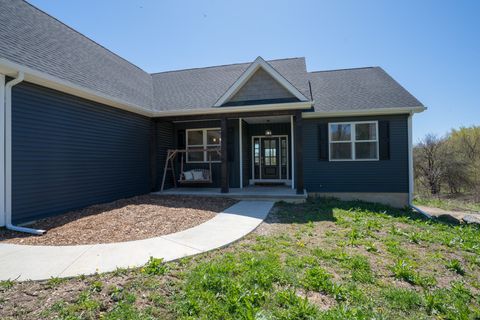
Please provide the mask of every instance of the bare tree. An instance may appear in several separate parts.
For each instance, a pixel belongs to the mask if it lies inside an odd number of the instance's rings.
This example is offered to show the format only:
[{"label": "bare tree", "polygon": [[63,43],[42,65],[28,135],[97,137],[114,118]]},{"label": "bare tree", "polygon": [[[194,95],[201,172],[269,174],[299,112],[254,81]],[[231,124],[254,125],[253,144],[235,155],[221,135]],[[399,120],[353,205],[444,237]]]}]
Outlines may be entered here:
[{"label": "bare tree", "polygon": [[432,195],[436,195],[440,193],[442,180],[445,176],[446,172],[446,165],[444,157],[445,153],[443,147],[445,140],[438,137],[432,134],[428,134],[414,149],[414,154],[415,172],[421,183],[429,190]]}]

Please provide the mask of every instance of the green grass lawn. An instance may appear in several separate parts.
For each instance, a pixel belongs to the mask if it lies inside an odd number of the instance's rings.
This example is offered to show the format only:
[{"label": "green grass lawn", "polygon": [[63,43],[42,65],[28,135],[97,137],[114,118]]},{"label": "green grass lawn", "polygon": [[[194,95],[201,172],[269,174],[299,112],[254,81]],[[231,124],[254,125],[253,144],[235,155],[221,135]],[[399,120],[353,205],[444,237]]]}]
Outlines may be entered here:
[{"label": "green grass lawn", "polygon": [[329,199],[310,199],[304,204],[277,204],[267,220],[253,233],[228,248],[166,264],[154,258],[143,268],[64,280],[60,279],[27,283],[2,282],[0,288],[0,318],[103,319],[414,319],[480,319],[480,229],[470,226],[454,226],[426,220],[412,212],[358,202],[345,202]]}]

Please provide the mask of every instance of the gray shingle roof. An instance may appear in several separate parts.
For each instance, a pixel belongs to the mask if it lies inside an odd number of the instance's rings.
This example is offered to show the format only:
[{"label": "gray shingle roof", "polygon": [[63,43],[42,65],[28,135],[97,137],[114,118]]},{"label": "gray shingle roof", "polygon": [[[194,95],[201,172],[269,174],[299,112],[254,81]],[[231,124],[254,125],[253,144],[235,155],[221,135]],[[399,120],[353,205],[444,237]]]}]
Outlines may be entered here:
[{"label": "gray shingle roof", "polygon": [[315,111],[343,111],[369,109],[418,107],[423,105],[391,77],[381,67],[368,67],[364,68],[337,70],[314,72],[309,73],[313,96],[315,103]]},{"label": "gray shingle roof", "polygon": [[[149,74],[122,58],[40,10],[21,0],[0,0],[0,57],[17,63],[140,107],[148,111],[169,111],[211,108],[218,99],[241,75],[251,63],[245,63],[165,72]],[[291,58],[267,61],[306,97],[310,98],[309,82],[310,82],[316,111],[342,111],[366,109],[408,107],[418,107],[422,104],[394,80],[382,69],[377,67],[316,72],[307,72],[305,58]]]},{"label": "gray shingle roof", "polygon": [[0,0],[0,57],[57,77],[110,96],[150,109],[152,101],[152,82],[149,74],[40,10],[21,0]]},{"label": "gray shingle roof", "polygon": [[[154,84],[155,104],[155,110],[166,111],[210,108],[229,87],[238,79],[251,63],[236,64],[210,67],[157,73],[152,75]],[[305,60],[305,58],[292,58],[285,59],[266,61],[302,93],[307,97],[309,97],[308,81]]]}]

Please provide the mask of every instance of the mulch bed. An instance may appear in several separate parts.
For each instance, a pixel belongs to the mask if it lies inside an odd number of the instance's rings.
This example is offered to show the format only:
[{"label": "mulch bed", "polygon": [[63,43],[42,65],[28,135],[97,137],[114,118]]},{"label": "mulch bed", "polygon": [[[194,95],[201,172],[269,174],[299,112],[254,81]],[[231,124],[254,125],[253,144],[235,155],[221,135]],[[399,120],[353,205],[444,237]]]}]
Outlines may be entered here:
[{"label": "mulch bed", "polygon": [[10,243],[34,245],[68,245],[91,244],[120,242],[144,239],[168,234],[184,230],[203,223],[237,202],[233,199],[200,197],[144,195],[104,204],[94,205],[83,209],[36,221],[27,227],[47,230],[46,235],[36,236],[12,231],[0,228],[0,243]]}]

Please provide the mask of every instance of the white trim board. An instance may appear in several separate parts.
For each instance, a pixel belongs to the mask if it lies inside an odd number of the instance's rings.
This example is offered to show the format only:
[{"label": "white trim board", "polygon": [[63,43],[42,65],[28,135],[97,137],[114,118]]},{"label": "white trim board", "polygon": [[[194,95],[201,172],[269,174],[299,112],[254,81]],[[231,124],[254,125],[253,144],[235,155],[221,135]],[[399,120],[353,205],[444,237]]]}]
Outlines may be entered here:
[{"label": "white trim board", "polygon": [[301,101],[308,101],[308,99],[294,86],[274,68],[261,57],[259,55],[252,63],[244,72],[229,88],[217,101],[214,105],[214,107],[220,107],[230,99],[242,88],[258,69],[262,68],[264,70],[273,78],[287,90],[297,98]]},{"label": "white trim board", "polygon": [[308,112],[302,112],[302,118],[305,119],[317,118],[334,117],[341,117],[364,116],[373,115],[377,116],[380,115],[403,114],[419,113],[428,109],[422,105],[417,107],[411,107],[389,108],[366,109],[360,110],[331,111],[327,111],[323,112],[322,111]]},{"label": "white trim board", "polygon": [[0,212],[0,226],[5,226],[5,76],[2,74],[0,74],[0,154],[1,152],[0,159]]}]

